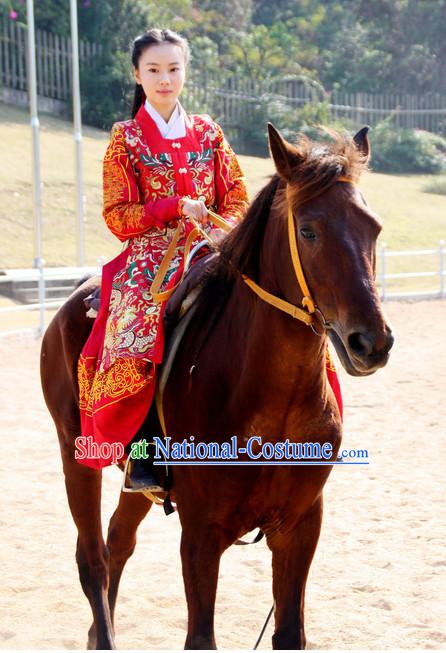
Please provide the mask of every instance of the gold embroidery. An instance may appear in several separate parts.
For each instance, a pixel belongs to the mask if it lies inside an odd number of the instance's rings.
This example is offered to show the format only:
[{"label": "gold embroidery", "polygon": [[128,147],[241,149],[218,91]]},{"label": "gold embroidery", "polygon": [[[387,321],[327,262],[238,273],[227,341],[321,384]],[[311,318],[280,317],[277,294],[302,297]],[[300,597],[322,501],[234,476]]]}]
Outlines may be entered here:
[{"label": "gold embroidery", "polygon": [[[158,337],[160,325],[160,307],[154,304],[149,288],[173,234],[158,227],[147,228],[151,221],[148,208],[141,203],[177,195],[176,170],[173,166],[158,165],[153,168],[145,164],[140,152],[147,152],[135,121],[117,125],[104,162],[104,217],[111,230],[122,240],[129,240],[129,257],[121,270],[114,275],[106,324],[101,359],[98,363],[98,373],[104,374],[118,358],[161,359],[163,342]],[[199,156],[189,162],[193,185],[191,197],[203,196],[208,205],[213,206],[235,226],[242,219],[248,204],[244,177],[236,158],[220,127],[208,117],[193,116],[192,121],[196,141],[201,145],[194,149],[210,155]],[[180,264],[184,246],[184,238],[177,243],[176,255],[170,264],[164,287],[168,285]],[[159,159],[159,153],[153,153],[152,159]]]},{"label": "gold embroidery", "polygon": [[107,406],[126,396],[136,394],[150,382],[153,376],[153,369],[149,368],[147,362],[141,360],[117,358],[112,366],[104,372],[96,371],[92,365],[88,367],[87,360],[81,355],[78,366],[79,398],[79,408],[90,416]]},{"label": "gold embroidery", "polygon": [[125,233],[126,237],[144,228],[144,206],[141,202],[141,198],[139,189],[133,178],[133,171],[130,163],[129,154],[122,129],[116,128],[104,158],[103,175],[104,218],[111,231],[118,235]]},{"label": "gold embroidery", "polygon": [[326,348],[326,369],[331,371],[336,373],[336,369],[330,352],[328,346]]},{"label": "gold embroidery", "polygon": [[91,391],[91,387],[94,379],[95,371],[93,365],[87,366],[87,360],[91,359],[91,357],[85,357],[81,355],[79,359],[78,366],[79,403],[79,408],[84,411],[86,410]]}]

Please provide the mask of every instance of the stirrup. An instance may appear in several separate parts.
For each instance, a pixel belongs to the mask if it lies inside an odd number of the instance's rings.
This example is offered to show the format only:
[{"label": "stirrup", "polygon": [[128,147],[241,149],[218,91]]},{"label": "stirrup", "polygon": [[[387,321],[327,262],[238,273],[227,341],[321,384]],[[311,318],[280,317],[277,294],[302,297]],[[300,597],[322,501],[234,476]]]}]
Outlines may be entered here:
[{"label": "stirrup", "polygon": [[126,460],[123,472],[123,478],[122,482],[121,491],[127,493],[139,493],[143,494],[146,498],[158,505],[163,505],[164,501],[153,493],[165,492],[164,488],[158,485],[148,486],[144,488],[138,489],[126,486],[125,482],[128,476],[129,472],[128,468],[131,461],[131,456],[129,455]]}]

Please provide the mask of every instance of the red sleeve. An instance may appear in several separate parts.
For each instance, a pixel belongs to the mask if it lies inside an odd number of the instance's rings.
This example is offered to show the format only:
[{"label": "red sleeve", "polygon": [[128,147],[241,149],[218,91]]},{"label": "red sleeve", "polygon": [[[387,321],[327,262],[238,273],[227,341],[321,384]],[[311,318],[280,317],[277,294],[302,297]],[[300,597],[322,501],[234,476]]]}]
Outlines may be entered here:
[{"label": "red sleeve", "polygon": [[216,124],[217,134],[217,145],[214,155],[217,213],[227,220],[234,226],[244,217],[249,204],[246,185],[245,178],[234,152],[225,137],[222,128]]},{"label": "red sleeve", "polygon": [[141,234],[155,227],[164,228],[165,224],[178,216],[178,204],[180,196],[169,197],[151,201],[144,202],[135,177],[125,139],[123,129],[117,126],[112,134],[111,140],[105,155],[103,165],[103,215],[106,223],[110,230],[122,241]]}]

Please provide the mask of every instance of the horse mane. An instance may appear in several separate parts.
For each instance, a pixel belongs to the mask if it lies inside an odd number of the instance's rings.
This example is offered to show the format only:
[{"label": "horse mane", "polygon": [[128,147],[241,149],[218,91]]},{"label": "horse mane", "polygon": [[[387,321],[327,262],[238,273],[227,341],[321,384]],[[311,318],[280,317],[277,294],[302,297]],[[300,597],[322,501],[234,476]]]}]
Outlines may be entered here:
[{"label": "horse mane", "polygon": [[213,313],[213,324],[226,303],[234,283],[240,274],[245,274],[254,279],[258,278],[261,245],[266,225],[275,195],[281,181],[280,177],[275,173],[268,183],[257,195],[249,207],[245,218],[221,241],[219,254],[207,269],[202,280],[200,293],[196,301],[198,314],[202,316],[206,315],[206,322],[209,323],[209,314]]},{"label": "horse mane", "polygon": [[297,153],[296,162],[292,169],[292,181],[289,185],[289,192],[288,197],[294,206],[300,205],[321,194],[333,185],[339,177],[346,177],[356,183],[367,165],[367,159],[351,137],[347,134],[343,135],[329,128],[320,128],[320,134],[323,142],[311,140],[306,135],[299,135],[298,142],[296,146]]},{"label": "horse mane", "polygon": [[296,162],[292,169],[292,180],[288,185],[288,192],[285,194],[285,182],[275,173],[268,183],[257,195],[249,207],[246,216],[226,237],[220,245],[220,254],[208,269],[203,279],[200,294],[197,300],[197,311],[202,314],[201,308],[208,316],[214,309],[218,315],[226,302],[235,281],[241,273],[258,282],[261,245],[268,218],[273,204],[280,210],[288,200],[295,206],[306,202],[327,190],[342,176],[356,181],[367,165],[367,161],[352,138],[324,128],[322,135],[328,141],[318,142],[300,134],[296,148]]}]

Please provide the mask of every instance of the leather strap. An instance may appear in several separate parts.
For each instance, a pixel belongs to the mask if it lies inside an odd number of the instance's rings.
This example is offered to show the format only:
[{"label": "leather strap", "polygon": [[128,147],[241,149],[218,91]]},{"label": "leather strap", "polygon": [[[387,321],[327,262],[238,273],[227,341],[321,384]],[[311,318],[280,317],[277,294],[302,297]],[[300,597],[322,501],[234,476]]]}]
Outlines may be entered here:
[{"label": "leather strap", "polygon": [[[150,290],[153,299],[156,303],[167,301],[175,290],[183,280],[186,271],[184,265],[182,274],[180,279],[173,287],[161,292],[159,290],[165,278],[169,265],[174,257],[177,244],[184,224],[180,222],[173,236],[168,248],[151,285]],[[187,236],[184,248],[184,261],[186,261],[194,241],[200,233],[198,229],[194,227]]]},{"label": "leather strap", "polygon": [[312,324],[313,320],[313,316],[306,311],[266,291],[245,275],[242,275],[244,281],[260,298],[271,305],[288,314],[292,317],[301,321],[308,325]]},{"label": "leather strap", "polygon": [[[295,273],[302,292],[303,293],[302,306],[305,307],[310,315],[315,312],[316,306],[311,296],[303,271],[297,245],[297,238],[293,214],[290,204],[288,207],[288,234],[292,260]],[[309,323],[312,323],[312,317],[311,319]]]}]

